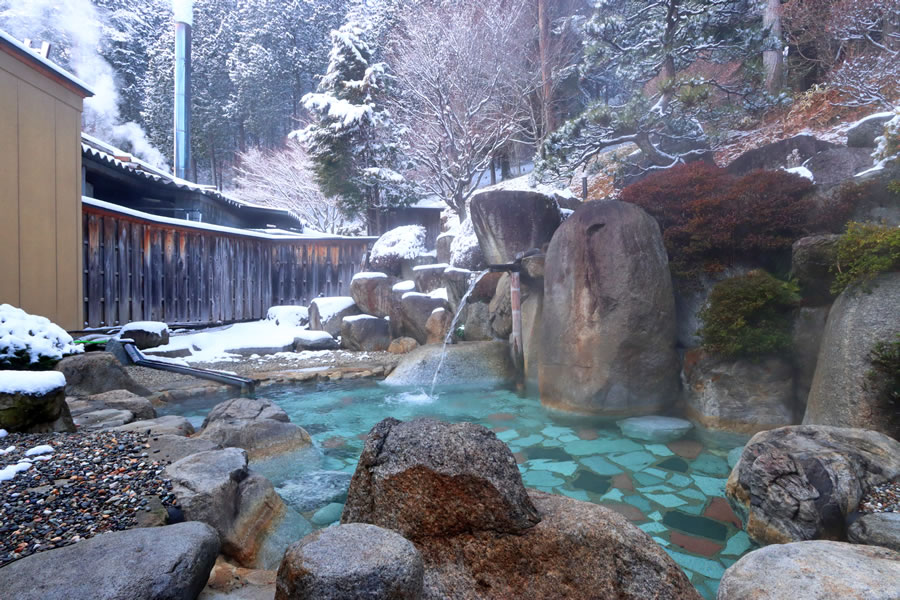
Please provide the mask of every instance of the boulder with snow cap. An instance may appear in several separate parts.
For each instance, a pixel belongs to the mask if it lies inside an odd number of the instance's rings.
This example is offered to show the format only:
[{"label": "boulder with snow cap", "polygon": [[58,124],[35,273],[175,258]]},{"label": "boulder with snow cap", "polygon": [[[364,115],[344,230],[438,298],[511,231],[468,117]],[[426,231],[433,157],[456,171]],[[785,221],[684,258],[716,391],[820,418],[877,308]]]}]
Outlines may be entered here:
[{"label": "boulder with snow cap", "polygon": [[335,350],[340,348],[340,344],[331,334],[326,331],[300,331],[295,336],[293,349],[298,352],[307,350],[311,351],[326,350]]},{"label": "boulder with snow cap", "polygon": [[469,218],[459,225],[450,248],[451,254],[450,263],[453,267],[475,271],[479,271],[485,268],[485,257],[475,232],[472,219]]},{"label": "boulder with snow cap", "polygon": [[447,338],[453,320],[453,316],[451,312],[444,308],[437,308],[432,311],[426,322],[425,327],[427,334],[426,344],[443,344]]},{"label": "boulder with snow cap", "polygon": [[877,145],[876,138],[883,135],[885,124],[897,114],[890,111],[870,115],[854,123],[847,131],[847,146],[853,148],[874,149]]},{"label": "boulder with snow cap", "polygon": [[359,272],[352,277],[350,287],[350,295],[362,313],[378,317],[385,317],[390,316],[393,306],[392,288],[398,282],[398,278],[379,272]]},{"label": "boulder with snow cap", "polygon": [[449,268],[449,264],[430,264],[418,266],[413,268],[413,274],[416,287],[416,291],[423,293],[429,293],[444,286],[444,271]]},{"label": "boulder with snow cap", "polygon": [[132,339],[138,349],[143,350],[165,345],[169,343],[169,330],[167,324],[163,322],[151,321],[130,322],[121,328],[119,339]]},{"label": "boulder with snow cap", "polygon": [[407,292],[402,295],[396,314],[396,322],[392,319],[392,326],[398,326],[406,335],[415,339],[421,344],[427,344],[429,339],[427,324],[433,312],[438,309],[443,309],[449,311],[449,304],[445,297],[442,297],[414,292]]},{"label": "boulder with snow cap", "polygon": [[59,372],[13,371],[0,371],[0,428],[13,432],[26,432],[35,433],[55,431],[75,431],[75,426],[65,400],[65,377]]},{"label": "boulder with snow cap", "polygon": [[73,343],[72,337],[63,329],[46,318],[28,313],[9,304],[0,304],[0,369],[31,369],[40,364],[50,364],[61,359],[65,356],[83,352],[83,347]]},{"label": "boulder with snow cap", "polygon": [[344,348],[355,351],[385,351],[391,344],[390,325],[388,320],[369,315],[354,315],[356,316],[345,317],[342,323],[341,334],[341,340]]},{"label": "boulder with snow cap", "polygon": [[334,337],[339,336],[343,318],[348,316],[357,315],[361,312],[352,297],[331,297],[317,298],[311,302],[309,309],[310,323],[309,329],[317,331],[326,331]]},{"label": "boulder with snow cap", "polygon": [[541,247],[549,242],[561,222],[561,215],[558,204],[552,196],[534,191],[495,189],[474,194],[471,204],[471,220],[482,251],[488,264],[502,264],[514,262],[518,253]]},{"label": "boulder with snow cap", "polygon": [[309,320],[309,312],[308,307],[295,305],[284,305],[270,307],[267,312],[267,320],[274,321],[276,325],[280,326],[282,325],[296,327],[300,327],[308,324]]},{"label": "boulder with snow cap", "polygon": [[378,239],[373,246],[369,258],[369,263],[372,270],[396,276],[400,275],[404,261],[414,260],[418,257],[427,253],[426,242],[427,233],[424,227],[417,225],[409,225],[396,228],[387,232]]},{"label": "boulder with snow cap", "polygon": [[455,232],[445,232],[439,235],[436,240],[436,260],[440,263],[450,263],[451,259],[451,250],[453,242],[456,236]]}]

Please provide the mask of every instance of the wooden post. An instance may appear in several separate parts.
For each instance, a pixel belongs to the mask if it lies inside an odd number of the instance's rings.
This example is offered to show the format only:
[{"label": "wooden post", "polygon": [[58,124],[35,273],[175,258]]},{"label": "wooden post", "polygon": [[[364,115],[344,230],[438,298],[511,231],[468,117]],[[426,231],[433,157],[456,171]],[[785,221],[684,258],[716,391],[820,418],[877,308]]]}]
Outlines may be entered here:
[{"label": "wooden post", "polygon": [[522,337],[521,294],[520,274],[517,269],[510,272],[510,290],[512,321],[512,333],[510,339],[510,348],[512,355],[513,364],[516,370],[517,378],[517,382],[521,383],[523,380],[521,376],[524,371],[524,355]]}]

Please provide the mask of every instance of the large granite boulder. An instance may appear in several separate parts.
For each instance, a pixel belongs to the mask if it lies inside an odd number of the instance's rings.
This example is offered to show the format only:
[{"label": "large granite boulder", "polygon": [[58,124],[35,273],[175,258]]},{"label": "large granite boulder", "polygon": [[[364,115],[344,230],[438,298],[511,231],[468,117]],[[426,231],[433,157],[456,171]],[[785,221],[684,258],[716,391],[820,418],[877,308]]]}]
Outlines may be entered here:
[{"label": "large granite boulder", "polygon": [[310,446],[312,442],[308,433],[302,428],[292,423],[286,412],[269,400],[240,397],[217,404],[204,420],[202,430],[197,437],[209,440],[224,447],[244,449],[252,461],[290,452]]},{"label": "large granite boulder", "polygon": [[803,307],[796,311],[792,328],[791,349],[791,355],[794,371],[795,413],[795,422],[801,422],[805,413],[807,400],[814,376],[830,306],[819,306],[815,307]]},{"label": "large granite boulder", "polygon": [[344,318],[341,329],[341,339],[343,347],[349,350],[363,352],[386,351],[391,343],[390,321],[370,315],[356,315]]},{"label": "large granite boulder", "polygon": [[362,313],[379,317],[391,316],[393,304],[392,288],[398,282],[398,278],[377,272],[363,272],[353,275],[350,286],[350,295]]},{"label": "large granite boulder", "polygon": [[807,541],[767,546],[747,554],[726,570],[719,587],[717,600],[897,600],[900,588],[900,553],[884,548],[854,545],[831,541]]},{"label": "large granite boulder", "polygon": [[477,193],[472,197],[470,212],[472,223],[482,251],[488,264],[503,264],[513,262],[518,253],[541,247],[549,242],[561,222],[561,214],[556,200],[551,196],[537,192],[510,190],[490,190]]},{"label": "large granite boulder", "polygon": [[339,335],[344,317],[360,314],[360,310],[352,297],[326,297],[317,298],[310,303],[309,312],[309,329],[316,331],[326,331],[334,337]]},{"label": "large granite boulder", "polygon": [[638,206],[614,201],[587,203],[564,222],[553,237],[546,255],[541,337],[542,343],[539,374],[541,402],[546,406],[570,411],[611,416],[630,416],[663,412],[677,397],[679,389],[679,362],[675,347],[676,322],[673,291],[666,253],[658,223]]},{"label": "large granite boulder", "polygon": [[249,471],[246,451],[235,447],[192,454],[168,466],[164,473],[173,483],[172,491],[187,520],[205,522],[217,531],[222,543],[222,552],[245,567],[268,566],[259,562],[266,553],[267,538],[276,530],[279,523],[285,517],[286,507],[268,480],[256,473]]},{"label": "large granite boulder", "polygon": [[134,414],[128,410],[108,408],[102,408],[100,409],[83,412],[77,415],[73,415],[73,420],[77,428],[82,431],[106,430],[125,425],[135,420]]},{"label": "large granite boulder", "polygon": [[852,523],[848,530],[848,540],[853,543],[859,544],[881,546],[900,552],[900,513],[894,512],[864,514]]},{"label": "large granite boulder", "polygon": [[791,277],[800,284],[805,306],[815,306],[831,304],[835,297],[829,291],[834,279],[833,268],[836,262],[836,256],[837,244],[842,236],[835,234],[823,234],[799,239],[792,245],[792,254]]},{"label": "large granite boulder", "polygon": [[766,357],[755,359],[732,359],[710,354],[701,350],[690,350],[685,355],[683,369],[684,394],[687,416],[698,428],[699,433],[707,438],[741,442],[757,432],[793,424],[795,420],[794,410],[795,396],[792,364],[790,360],[778,357]]},{"label": "large granite boulder", "polygon": [[107,352],[91,352],[67,357],[56,365],[55,369],[65,375],[67,387],[65,392],[70,396],[88,396],[114,390],[127,390],[141,396],[149,396],[150,392],[134,382],[114,355]]},{"label": "large granite boulder", "polygon": [[836,144],[824,141],[810,135],[803,134],[768,144],[745,152],[726,167],[728,172],[735,175],[744,175],[758,169],[775,170],[785,166],[790,156],[797,150],[797,157],[801,162],[813,157],[820,152],[841,147]]},{"label": "large granite boulder", "polygon": [[139,350],[143,350],[165,345],[169,343],[169,330],[167,324],[163,322],[149,321],[143,321],[139,322],[132,322],[127,324],[120,329],[119,339],[131,339]]},{"label": "large granite boulder", "polygon": [[72,545],[34,554],[0,568],[0,588],[3,598],[22,600],[73,600],[77,599],[106,600],[144,599],[149,600],[194,600],[202,591],[218,554],[220,545],[216,530],[200,522],[188,522],[163,527],[139,528],[105,533]]},{"label": "large granite boulder", "polygon": [[493,335],[500,339],[508,339],[512,330],[512,319],[510,289],[510,277],[509,273],[503,273],[498,282],[495,290],[495,294],[489,303],[489,322],[491,329]]},{"label": "large granite boulder", "polygon": [[482,530],[517,533],[534,526],[540,520],[525,491],[515,459],[508,447],[485,427],[470,423],[451,424],[426,418],[403,422],[389,417],[376,425],[369,434],[351,483],[341,523],[365,522],[394,530],[413,540],[427,536],[444,536]]},{"label": "large granite boulder", "polygon": [[465,311],[465,318],[461,321],[464,328],[464,339],[467,341],[489,341],[493,339],[490,323],[490,314],[488,302],[473,302],[467,304]]},{"label": "large granite boulder", "polygon": [[333,337],[329,332],[323,331],[301,330],[295,335],[292,349],[297,352],[309,350],[310,351],[335,350],[340,348],[340,342]]},{"label": "large granite boulder", "polygon": [[189,437],[178,435],[162,434],[164,435],[155,435],[148,440],[148,450],[153,460],[166,465],[196,453],[223,449],[220,445],[212,441],[195,437]]},{"label": "large granite boulder", "polygon": [[427,345],[416,348],[404,356],[394,370],[384,381],[385,385],[402,386],[415,386],[430,385],[441,362],[442,354],[446,352],[437,380],[438,386],[462,386],[481,387],[503,385],[511,382],[515,375],[510,356],[508,343],[502,342],[465,342],[449,345],[445,348],[439,344]]},{"label": "large granite boulder", "polygon": [[115,390],[85,397],[67,398],[67,402],[71,413],[74,418],[90,412],[108,409],[112,409],[131,412],[133,416],[128,422],[138,419],[142,420],[156,418],[156,413],[149,399],[125,390]]},{"label": "large granite boulder", "polygon": [[62,373],[56,372],[18,371],[0,371],[0,429],[16,432],[38,433],[45,432],[75,432],[75,427],[66,400],[66,380]]},{"label": "large granite boulder", "polygon": [[448,337],[454,318],[450,311],[445,308],[435,308],[426,321],[425,327],[426,333],[426,344],[444,344]]},{"label": "large granite boulder", "polygon": [[866,285],[855,285],[842,292],[830,310],[808,399],[803,423],[809,425],[828,425],[872,429],[900,438],[900,417],[894,407],[884,401],[871,384],[871,369],[870,354],[876,343],[893,341],[900,331],[900,271],[882,275]]},{"label": "large granite boulder", "polygon": [[280,305],[268,308],[266,319],[275,322],[276,326],[302,327],[308,324],[309,320],[309,316],[308,307],[300,305]]},{"label": "large granite boulder", "polygon": [[111,429],[114,431],[119,431],[149,433],[153,435],[168,435],[187,436],[195,433],[194,428],[188,420],[184,417],[176,415],[167,415],[153,419],[134,421]]},{"label": "large granite boulder", "polygon": [[871,168],[872,162],[871,149],[840,147],[820,152],[802,164],[810,172],[816,185],[823,188],[838,185],[853,179],[856,174]]},{"label": "large granite boulder", "polygon": [[406,225],[388,231],[379,238],[373,246],[369,256],[369,263],[372,270],[394,276],[400,276],[405,267],[409,269],[416,264],[416,259],[426,252],[427,233],[424,227],[417,225]]},{"label": "large granite boulder", "polygon": [[423,293],[430,293],[444,286],[444,271],[451,266],[446,263],[435,263],[435,264],[416,266],[413,270],[413,280],[415,283],[416,291]]},{"label": "large granite boulder", "polygon": [[405,336],[414,338],[421,344],[428,344],[428,335],[427,322],[435,310],[443,308],[449,312],[449,302],[445,299],[416,292],[406,292],[401,295],[397,311],[392,316],[392,327],[399,327]]},{"label": "large granite boulder", "polygon": [[896,116],[895,112],[889,111],[870,115],[854,123],[847,131],[847,146],[853,148],[874,149],[877,145],[876,138],[883,135],[886,123]]},{"label": "large granite boulder", "polygon": [[900,474],[900,442],[874,431],[823,426],[791,426],[756,434],[745,447],[727,482],[726,494],[730,502],[746,525],[746,531],[753,539],[763,544],[821,539],[845,539],[847,525],[846,518],[857,509],[860,499],[870,487],[897,478]]},{"label": "large granite boulder", "polygon": [[452,232],[444,232],[438,236],[435,243],[436,259],[438,263],[450,263],[451,257],[451,248],[456,235]]},{"label": "large granite boulder", "polygon": [[278,571],[275,600],[354,600],[362,598],[373,600],[417,600],[422,597],[424,569],[422,559],[414,545],[398,533],[371,525],[354,523],[321,530],[307,536],[290,547],[285,554]]},{"label": "large granite boulder", "polygon": [[451,244],[451,249],[450,265],[453,267],[475,271],[481,271],[485,266],[485,258],[473,226],[473,220],[470,218],[462,222],[459,227]]},{"label": "large granite boulder", "polygon": [[700,599],[681,569],[649,536],[613,511],[594,504],[537,492],[526,492],[510,450],[487,429],[470,423],[448,424],[424,418],[405,423],[386,418],[371,431],[350,488],[341,523],[366,522],[393,529],[413,541],[425,564],[424,598],[435,600],[449,598],[545,598]]},{"label": "large granite boulder", "polygon": [[402,337],[392,340],[387,350],[390,354],[407,354],[419,346],[419,343],[414,338],[406,337]]}]

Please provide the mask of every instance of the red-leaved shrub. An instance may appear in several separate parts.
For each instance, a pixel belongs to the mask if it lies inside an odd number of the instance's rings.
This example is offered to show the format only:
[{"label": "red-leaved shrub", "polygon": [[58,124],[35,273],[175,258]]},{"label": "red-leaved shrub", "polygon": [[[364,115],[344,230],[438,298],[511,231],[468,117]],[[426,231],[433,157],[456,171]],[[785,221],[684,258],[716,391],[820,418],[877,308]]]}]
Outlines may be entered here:
[{"label": "red-leaved shrub", "polygon": [[684,280],[696,281],[702,273],[716,273],[737,262],[761,264],[789,251],[794,240],[818,230],[822,215],[810,218],[818,212],[811,199],[812,184],[807,179],[782,171],[756,171],[744,176],[729,175],[725,170],[703,162],[693,162],[654,174],[624,189],[620,199],[640,206],[657,219],[661,227],[674,276]]}]

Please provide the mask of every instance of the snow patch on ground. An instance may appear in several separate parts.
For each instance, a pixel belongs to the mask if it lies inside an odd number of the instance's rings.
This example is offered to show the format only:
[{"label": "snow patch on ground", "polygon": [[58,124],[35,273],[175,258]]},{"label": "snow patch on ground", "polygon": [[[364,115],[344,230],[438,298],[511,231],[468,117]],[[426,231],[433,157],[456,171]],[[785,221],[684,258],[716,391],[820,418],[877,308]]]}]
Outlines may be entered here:
[{"label": "snow patch on ground", "polygon": [[329,320],[341,312],[354,306],[355,302],[352,297],[327,297],[323,298],[317,298],[311,302],[311,308],[314,304],[318,311],[319,317],[321,321],[325,321]]},{"label": "snow patch on ground", "polygon": [[282,324],[278,326],[274,320],[263,320],[200,331],[185,335],[171,336],[169,344],[153,349],[157,352],[188,349],[193,353],[182,360],[189,362],[226,362],[241,359],[232,352],[246,349],[287,347],[293,344],[295,339],[308,331],[304,328]]},{"label": "snow patch on ground", "polygon": [[8,432],[4,429],[0,429],[0,439],[4,438],[8,436]]},{"label": "snow patch on ground", "polygon": [[25,452],[25,456],[29,457],[41,455],[46,454],[51,454],[55,451],[53,447],[49,445],[40,445],[29,449]]},{"label": "snow patch on ground", "polygon": [[9,394],[22,394],[39,396],[47,394],[61,387],[65,387],[66,383],[65,377],[61,372],[53,371],[0,371],[0,393]]},{"label": "snow patch on ground", "polygon": [[0,469],[0,482],[8,481],[11,480],[20,472],[26,471],[32,467],[32,462],[21,461],[14,465],[10,465]]},{"label": "snow patch on ground", "polygon": [[[333,339],[333,337],[327,331],[320,331],[305,330],[295,333],[295,340],[299,340],[304,343],[312,344]],[[269,356],[275,356],[274,354]],[[285,354],[283,353],[277,353],[280,354]]]},{"label": "snow patch on ground", "polygon": [[371,260],[395,257],[402,259],[411,259],[426,253],[426,231],[424,227],[416,225],[409,225],[392,229],[380,237],[373,246],[370,256]]},{"label": "snow patch on ground", "polygon": [[267,320],[274,321],[280,325],[301,326],[307,323],[309,318],[307,307],[296,305],[287,305],[283,306],[274,306],[269,308],[267,312]]},{"label": "snow patch on ground", "polygon": [[28,313],[9,304],[0,304],[0,364],[16,359],[18,354],[22,354],[33,364],[45,359],[59,360],[65,355],[83,352],[83,348],[73,343],[72,337],[63,329],[46,318]]}]

